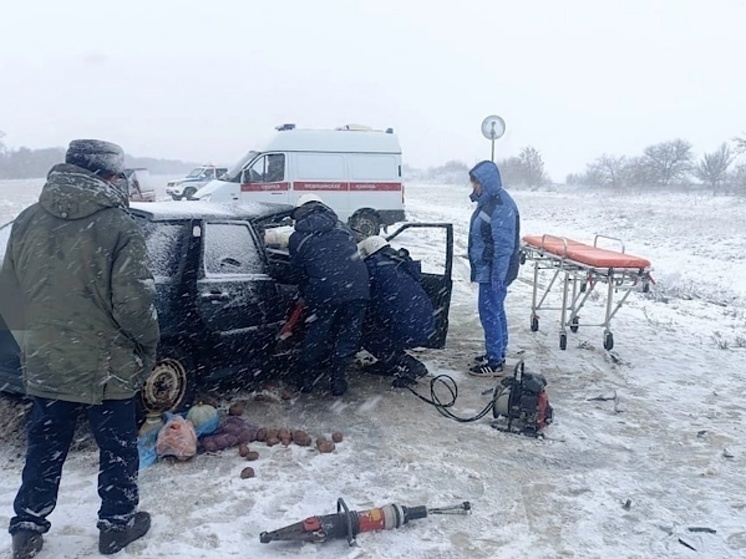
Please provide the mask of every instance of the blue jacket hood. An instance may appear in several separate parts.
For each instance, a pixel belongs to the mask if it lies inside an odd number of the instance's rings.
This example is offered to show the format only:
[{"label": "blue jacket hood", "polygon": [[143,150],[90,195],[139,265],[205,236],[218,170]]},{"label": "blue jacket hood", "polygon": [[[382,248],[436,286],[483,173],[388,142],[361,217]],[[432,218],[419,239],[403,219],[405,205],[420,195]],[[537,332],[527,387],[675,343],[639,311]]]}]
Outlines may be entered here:
[{"label": "blue jacket hood", "polygon": [[319,203],[309,203],[295,210],[292,216],[296,219],[295,230],[303,233],[329,231],[336,227],[338,220],[337,216],[331,209],[324,205]]},{"label": "blue jacket hood", "polygon": [[475,178],[482,186],[483,192],[491,196],[495,196],[502,188],[502,183],[500,173],[498,167],[494,162],[485,160],[479,163],[469,171],[469,176]]}]

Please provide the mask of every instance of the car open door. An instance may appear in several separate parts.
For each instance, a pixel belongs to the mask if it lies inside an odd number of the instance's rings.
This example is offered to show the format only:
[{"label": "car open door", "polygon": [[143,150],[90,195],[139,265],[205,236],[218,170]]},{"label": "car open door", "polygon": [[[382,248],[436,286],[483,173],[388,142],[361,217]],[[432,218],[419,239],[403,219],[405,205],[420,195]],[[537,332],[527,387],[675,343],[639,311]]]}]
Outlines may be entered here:
[{"label": "car open door", "polygon": [[436,323],[436,335],[426,347],[441,349],[445,347],[449,324],[449,313],[452,289],[453,243],[453,225],[446,223],[406,223],[398,228],[392,233],[385,236],[393,248],[405,248],[415,262],[419,263],[422,274],[422,284],[434,306]]},{"label": "car open door", "polygon": [[211,221],[204,225],[204,234],[202,263],[197,288],[199,314],[205,326],[214,334],[218,341],[220,354],[229,361],[244,363],[260,356],[264,347],[270,342],[279,325],[273,323],[267,305],[274,292],[274,281],[266,274],[264,261],[249,223],[238,221]]}]

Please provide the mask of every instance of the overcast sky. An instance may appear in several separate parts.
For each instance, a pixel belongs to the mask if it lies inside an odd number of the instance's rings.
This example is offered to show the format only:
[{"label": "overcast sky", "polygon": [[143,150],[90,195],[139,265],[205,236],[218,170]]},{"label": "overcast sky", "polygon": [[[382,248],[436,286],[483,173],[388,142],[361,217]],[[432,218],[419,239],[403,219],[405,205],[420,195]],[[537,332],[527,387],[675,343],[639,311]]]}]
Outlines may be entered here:
[{"label": "overcast sky", "polygon": [[559,181],[602,152],[636,154],[647,144],[679,137],[690,139],[698,152],[715,149],[720,143],[746,131],[746,2],[742,0],[558,0],[536,1],[500,0],[243,1],[99,0],[7,0],[0,13],[0,127],[9,146],[63,146],[73,137],[100,137],[116,141],[132,154],[228,164],[272,137],[274,125],[290,121],[306,127],[332,127],[351,122],[397,130],[407,164],[425,167],[456,158],[471,163],[489,156],[489,142],[480,135],[480,122],[494,112],[505,119],[509,130],[496,146],[499,157],[516,154],[523,145],[534,145],[543,153],[548,172]]}]

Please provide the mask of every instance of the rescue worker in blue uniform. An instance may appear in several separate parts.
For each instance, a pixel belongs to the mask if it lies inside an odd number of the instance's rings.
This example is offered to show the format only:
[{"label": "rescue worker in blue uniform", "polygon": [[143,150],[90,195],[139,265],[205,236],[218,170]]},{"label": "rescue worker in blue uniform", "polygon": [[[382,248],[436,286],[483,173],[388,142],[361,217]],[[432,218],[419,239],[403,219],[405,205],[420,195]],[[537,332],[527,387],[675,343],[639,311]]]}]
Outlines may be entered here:
[{"label": "rescue worker in blue uniform", "polygon": [[324,376],[330,377],[331,393],[336,396],[344,395],[348,386],[345,371],[357,352],[369,293],[369,280],[366,266],[361,259],[352,232],[340,222],[335,212],[317,196],[308,194],[300,197],[292,216],[295,221],[295,230],[289,240],[290,265],[292,274],[297,279],[305,310],[306,332],[297,368],[301,391],[309,393]]},{"label": "rescue worker in blue uniform", "polygon": [[415,383],[418,378],[428,373],[426,366],[419,360],[408,354],[405,350],[426,345],[435,334],[435,313],[432,302],[421,285],[421,274],[418,266],[403,249],[398,251],[392,248],[386,239],[380,236],[373,236],[365,239],[358,245],[368,270],[371,298],[366,315],[362,345],[378,361],[364,369],[369,373],[392,376],[394,386],[402,386]]},{"label": "rescue worker in blue uniform", "polygon": [[480,321],[484,330],[485,354],[475,358],[476,364],[468,370],[474,376],[492,377],[502,375],[508,341],[508,327],[504,304],[508,287],[517,277],[520,264],[519,255],[520,241],[520,215],[514,200],[503,188],[499,169],[493,161],[482,161],[468,172],[473,189],[470,199],[478,204],[471,218],[468,245],[468,252],[471,269],[471,281],[479,284],[478,305]]}]

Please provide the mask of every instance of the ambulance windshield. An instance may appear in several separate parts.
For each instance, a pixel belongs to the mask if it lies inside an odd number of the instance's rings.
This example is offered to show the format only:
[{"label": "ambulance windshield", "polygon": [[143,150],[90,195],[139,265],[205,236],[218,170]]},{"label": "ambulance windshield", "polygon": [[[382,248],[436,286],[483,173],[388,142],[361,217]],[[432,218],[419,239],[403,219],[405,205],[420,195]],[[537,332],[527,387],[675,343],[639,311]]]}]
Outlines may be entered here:
[{"label": "ambulance windshield", "polygon": [[229,169],[221,180],[229,182],[240,182],[242,172],[249,162],[255,158],[260,153],[255,151],[251,151],[238,161],[234,166]]}]

